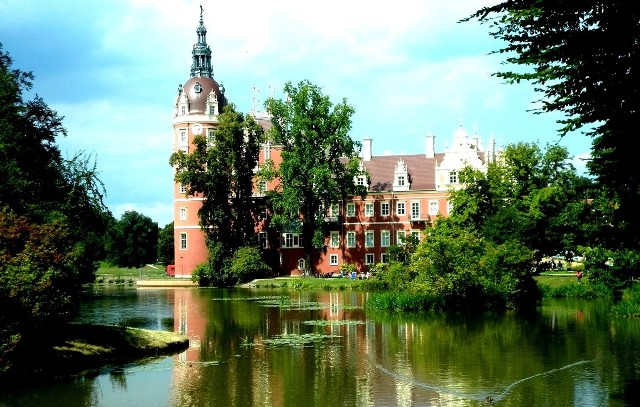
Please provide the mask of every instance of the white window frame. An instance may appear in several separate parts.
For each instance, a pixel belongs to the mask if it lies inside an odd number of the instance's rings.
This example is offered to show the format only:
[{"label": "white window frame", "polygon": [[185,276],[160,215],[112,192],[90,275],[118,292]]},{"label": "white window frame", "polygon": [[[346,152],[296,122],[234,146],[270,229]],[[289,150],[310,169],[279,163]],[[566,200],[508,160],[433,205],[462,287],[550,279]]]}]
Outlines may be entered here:
[{"label": "white window frame", "polygon": [[372,253],[366,253],[365,256],[365,265],[374,265],[375,263],[375,255]]},{"label": "white window frame", "polygon": [[329,242],[329,246],[332,248],[338,248],[340,240],[339,239],[339,232],[337,231],[331,231],[330,234]]},{"label": "white window frame", "polygon": [[449,183],[452,184],[458,184],[459,180],[457,171],[454,170],[449,172]]},{"label": "white window frame", "polygon": [[355,203],[347,203],[346,208],[346,216],[349,217],[354,217],[356,216],[355,207]]},{"label": "white window frame", "polygon": [[404,175],[397,175],[397,180],[396,185],[400,187],[404,187],[406,184],[406,176]]},{"label": "white window frame", "polygon": [[355,248],[356,246],[356,232],[354,231],[348,231],[346,234],[346,247],[349,248]]},{"label": "white window frame", "polygon": [[401,216],[407,215],[406,214],[406,203],[403,201],[399,201],[401,202],[396,202],[396,215]]},{"label": "white window frame", "polygon": [[388,230],[381,230],[380,233],[380,246],[383,247],[388,247],[390,246],[391,238],[390,231]]},{"label": "white window frame", "polygon": [[447,202],[447,212],[450,216],[454,209],[454,205],[453,201],[449,200]]},{"label": "white window frame", "polygon": [[267,191],[268,186],[267,181],[263,180],[261,180],[257,182],[258,192],[259,195],[265,195]]},{"label": "white window frame", "polygon": [[411,201],[410,206],[411,204],[411,219],[420,219],[420,201]]},{"label": "white window frame", "polygon": [[381,253],[380,256],[380,263],[385,264],[389,263],[389,254],[387,253]]},{"label": "white window frame", "polygon": [[187,131],[186,129],[180,129],[179,132],[178,143],[179,145],[183,145],[188,144]]},{"label": "white window frame", "polygon": [[421,241],[421,237],[422,235],[420,230],[411,230],[411,234],[410,232],[412,238],[416,239],[417,242],[419,242]]},{"label": "white window frame", "polygon": [[180,193],[185,194],[186,194],[187,189],[185,185],[184,184],[180,184],[179,189]]},{"label": "white window frame", "polygon": [[390,214],[390,206],[389,202],[381,202],[380,205],[380,215],[383,216],[389,216]]},{"label": "white window frame", "polygon": [[438,215],[439,209],[439,202],[436,200],[430,200],[429,203],[429,215],[434,215],[432,216]]},{"label": "white window frame", "polygon": [[375,247],[375,235],[373,230],[367,230],[369,231],[365,231],[365,247],[367,248],[371,248]]},{"label": "white window frame", "polygon": [[365,205],[365,216],[369,217],[373,217],[375,214],[374,208],[375,206],[373,202],[366,202]]},{"label": "white window frame", "polygon": [[179,220],[184,221],[187,219],[187,208],[185,207],[180,207],[179,210]]},{"label": "white window frame", "polygon": [[180,250],[187,250],[188,248],[187,233],[185,232],[181,232],[179,236],[180,242]]},{"label": "white window frame", "polygon": [[263,231],[262,231],[258,233],[258,243],[261,248],[265,249],[269,247],[268,236],[267,232]]},{"label": "white window frame", "polygon": [[329,257],[329,264],[332,266],[337,266],[339,263],[339,258],[338,254],[330,254]]},{"label": "white window frame", "polygon": [[302,235],[297,233],[288,233],[286,232],[281,234],[281,248],[298,248],[302,247]]},{"label": "white window frame", "polygon": [[403,240],[406,239],[406,231],[404,230],[397,230],[396,233],[396,245],[400,245],[403,244]]},{"label": "white window frame", "polygon": [[331,217],[334,218],[339,216],[339,205],[336,203],[330,205],[328,214],[330,218]]}]

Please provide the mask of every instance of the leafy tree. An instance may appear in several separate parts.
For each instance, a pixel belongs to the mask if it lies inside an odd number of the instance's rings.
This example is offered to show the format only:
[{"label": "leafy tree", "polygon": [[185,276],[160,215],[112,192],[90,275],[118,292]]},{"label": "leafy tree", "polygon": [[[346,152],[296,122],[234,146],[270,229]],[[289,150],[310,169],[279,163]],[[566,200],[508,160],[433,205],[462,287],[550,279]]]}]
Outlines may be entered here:
[{"label": "leafy tree", "polygon": [[269,135],[275,143],[282,146],[281,163],[277,168],[271,163],[262,168],[261,175],[267,179],[279,179],[279,186],[270,196],[274,211],[272,222],[279,229],[302,233],[306,263],[312,272],[314,267],[314,250],[323,244],[322,225],[326,210],[331,204],[341,201],[349,195],[366,195],[366,187],[355,185],[355,176],[366,175],[360,170],[358,155],[361,145],[350,138],[348,134],[354,109],[344,100],[334,106],[328,96],[323,95],[320,88],[305,80],[294,86],[290,81],[284,85],[284,92],[287,96],[287,100],[268,99],[265,103],[267,111],[271,114],[273,126]]},{"label": "leafy tree", "polygon": [[69,159],[63,159],[56,143],[56,138],[67,135],[61,118],[37,96],[31,101],[23,101],[22,93],[32,87],[33,74],[11,68],[12,60],[0,47],[0,169],[3,179],[0,183],[0,371],[9,368],[16,355],[29,347],[28,343],[48,337],[42,333],[72,319],[76,311],[82,283],[93,281],[97,265],[96,261],[102,254],[102,237],[108,212],[102,201],[104,189],[90,155],[80,153]]},{"label": "leafy tree", "polygon": [[[219,124],[214,133],[214,140],[209,140],[204,136],[196,136],[193,141],[195,149],[190,155],[179,150],[170,157],[170,164],[176,167],[175,181],[187,186],[187,195],[193,196],[198,194],[203,197],[203,204],[199,212],[200,224],[207,237],[209,247],[218,247],[215,252],[219,254],[210,258],[210,273],[225,273],[223,266],[224,260],[231,257],[237,249],[249,243],[255,235],[255,224],[256,204],[253,195],[254,169],[257,165],[259,150],[264,134],[262,127],[249,115],[236,112],[234,104],[228,104],[219,118]],[[225,278],[207,278],[208,281],[222,283]]]},{"label": "leafy tree", "polygon": [[174,263],[174,223],[172,222],[160,229],[158,234],[157,257],[158,261],[165,266],[169,265]]},{"label": "leafy tree", "polygon": [[[454,204],[454,210],[448,221],[470,230],[476,230],[484,237],[498,244],[510,241],[519,241],[527,247],[536,251],[539,255],[554,254],[561,250],[575,249],[575,246],[568,246],[576,243],[574,227],[579,224],[582,218],[575,210],[579,206],[586,209],[587,204],[579,188],[581,184],[574,167],[569,163],[569,157],[566,148],[558,146],[548,146],[544,151],[532,143],[518,143],[507,146],[498,161],[489,165],[486,173],[468,168],[461,172],[460,179],[465,188],[451,192],[451,199]],[[566,210],[569,204],[576,205],[573,212]]]},{"label": "leafy tree", "polygon": [[507,63],[526,68],[495,73],[510,84],[525,80],[531,81],[542,95],[537,113],[548,112],[562,112],[566,117],[558,122],[560,126],[559,133],[563,136],[574,130],[583,129],[586,135],[592,138],[592,159],[587,166],[607,195],[610,203],[615,209],[610,220],[614,226],[609,232],[618,234],[619,238],[608,241],[614,247],[637,247],[640,242],[640,215],[637,209],[640,205],[640,172],[636,170],[636,158],[635,138],[628,135],[640,118],[640,105],[638,72],[640,72],[640,3],[626,0],[587,0],[581,1],[520,0],[502,2],[496,5],[482,8],[465,20],[476,19],[491,26],[491,36],[503,41],[506,45],[496,53],[505,54]]},{"label": "leafy tree", "polygon": [[640,252],[628,249],[610,250],[600,247],[582,248],[585,259],[585,269],[588,270],[589,284],[602,284],[611,290],[615,300],[620,300],[622,296],[622,290],[629,287],[633,284],[633,279],[639,277],[638,272],[640,265]]},{"label": "leafy tree", "polygon": [[436,300],[432,307],[438,308],[462,310],[502,309],[506,307],[525,308],[534,307],[539,298],[535,282],[532,277],[531,264],[532,252],[515,240],[497,244],[482,238],[475,232],[464,229],[450,222],[438,222],[428,238],[419,244],[412,258],[409,268],[416,276],[409,289]]},{"label": "leafy tree", "polygon": [[155,263],[157,258],[158,232],[158,228],[157,223],[150,218],[135,211],[126,211],[118,221],[112,224],[109,232],[111,239],[108,249],[108,259],[110,263],[122,267],[136,268],[151,263]]}]

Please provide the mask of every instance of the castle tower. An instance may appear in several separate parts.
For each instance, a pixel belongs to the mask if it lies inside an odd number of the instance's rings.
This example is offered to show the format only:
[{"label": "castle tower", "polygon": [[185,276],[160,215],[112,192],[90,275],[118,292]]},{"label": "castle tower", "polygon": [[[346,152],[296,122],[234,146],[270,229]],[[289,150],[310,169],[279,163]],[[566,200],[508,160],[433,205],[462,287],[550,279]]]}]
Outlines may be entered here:
[{"label": "castle tower", "polygon": [[[211,50],[206,41],[206,29],[203,22],[203,10],[201,6],[199,25],[196,30],[197,42],[193,47],[190,77],[183,85],[179,85],[174,105],[173,134],[173,152],[180,150],[189,153],[193,146],[194,137],[200,135],[213,139],[213,133],[218,124],[218,116],[227,102],[223,85],[218,83],[214,80],[211,59]],[[186,197],[186,187],[174,182],[174,215],[174,237],[175,277],[190,278],[192,273],[196,266],[206,261],[207,257],[207,252],[204,234],[199,225],[198,211],[202,204],[202,197],[198,196]]]}]

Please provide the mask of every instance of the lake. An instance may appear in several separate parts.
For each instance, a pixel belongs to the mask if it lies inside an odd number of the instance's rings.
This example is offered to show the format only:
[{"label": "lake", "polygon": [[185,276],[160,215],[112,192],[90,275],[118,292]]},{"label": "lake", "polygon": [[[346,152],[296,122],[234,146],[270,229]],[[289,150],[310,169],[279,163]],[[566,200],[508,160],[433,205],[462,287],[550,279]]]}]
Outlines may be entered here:
[{"label": "lake", "polygon": [[176,331],[189,336],[190,348],[180,354],[102,369],[92,374],[31,387],[0,396],[0,406],[434,406],[628,406],[640,404],[640,321],[611,319],[607,312],[611,304],[605,301],[547,300],[535,313],[524,316],[511,312],[474,316],[428,313],[417,315],[368,313],[362,308],[370,293],[353,291],[290,291],[279,289],[212,289],[198,288],[146,289],[106,287],[92,289],[83,301],[79,322],[121,324],[151,329]]}]

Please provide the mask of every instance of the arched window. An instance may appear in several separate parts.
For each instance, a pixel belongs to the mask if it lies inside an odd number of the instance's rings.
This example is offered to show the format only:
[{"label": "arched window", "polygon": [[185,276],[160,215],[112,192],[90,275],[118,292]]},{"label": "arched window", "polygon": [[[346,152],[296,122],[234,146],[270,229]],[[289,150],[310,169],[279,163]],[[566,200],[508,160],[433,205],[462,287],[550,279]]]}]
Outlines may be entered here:
[{"label": "arched window", "polygon": [[301,258],[298,261],[298,269],[301,271],[305,271],[306,269],[305,259]]}]

